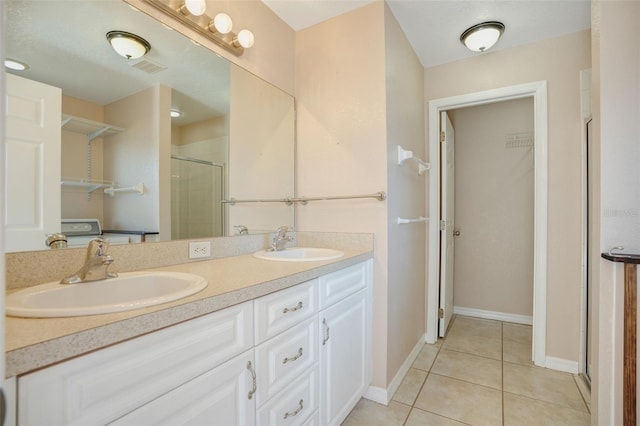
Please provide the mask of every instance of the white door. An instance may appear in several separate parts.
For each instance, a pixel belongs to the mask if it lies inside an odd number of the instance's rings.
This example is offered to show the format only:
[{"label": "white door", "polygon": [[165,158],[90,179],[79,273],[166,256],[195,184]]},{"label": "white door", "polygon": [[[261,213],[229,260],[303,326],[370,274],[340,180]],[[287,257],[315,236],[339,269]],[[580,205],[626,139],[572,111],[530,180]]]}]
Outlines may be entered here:
[{"label": "white door", "polygon": [[47,234],[60,232],[61,212],[61,89],[13,75],[6,74],[6,121],[5,148],[5,218],[6,243],[5,248],[7,252],[38,250],[46,249],[45,240]]},{"label": "white door", "polygon": [[444,337],[453,314],[454,257],[454,129],[445,110],[441,114],[441,195],[440,270],[440,307],[439,336]]}]

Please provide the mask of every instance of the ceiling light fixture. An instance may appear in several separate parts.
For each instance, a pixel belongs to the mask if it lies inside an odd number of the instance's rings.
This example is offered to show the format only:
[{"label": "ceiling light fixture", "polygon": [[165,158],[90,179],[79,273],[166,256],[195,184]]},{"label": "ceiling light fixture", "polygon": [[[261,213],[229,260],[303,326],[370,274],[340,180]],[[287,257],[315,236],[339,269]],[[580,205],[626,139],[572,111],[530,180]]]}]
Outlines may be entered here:
[{"label": "ceiling light fixture", "polygon": [[127,59],[127,60],[140,58],[150,51],[151,45],[146,40],[139,36],[125,31],[111,31],[106,34],[106,37],[114,50],[121,56]]},{"label": "ceiling light fixture", "polygon": [[[205,7],[205,0],[183,0],[178,8],[176,8],[176,0],[143,0],[147,3],[159,10],[191,28],[226,50],[237,56],[241,56],[244,52],[244,50],[254,45],[255,37],[251,31],[244,29],[237,34],[232,32],[233,24],[232,19],[226,13],[217,13],[213,19],[204,13]],[[189,3],[194,3],[193,11]]]},{"label": "ceiling light fixture", "polygon": [[470,50],[476,52],[484,52],[492,47],[496,43],[506,29],[503,23],[496,21],[488,21],[473,26],[464,31],[460,37],[460,41]]},{"label": "ceiling light fixture", "polygon": [[170,114],[171,118],[177,118],[182,116],[183,114],[180,110],[176,109],[171,109]]},{"label": "ceiling light fixture", "polygon": [[5,68],[17,71],[22,71],[26,70],[30,68],[29,65],[23,62],[10,58],[5,58],[4,63]]}]

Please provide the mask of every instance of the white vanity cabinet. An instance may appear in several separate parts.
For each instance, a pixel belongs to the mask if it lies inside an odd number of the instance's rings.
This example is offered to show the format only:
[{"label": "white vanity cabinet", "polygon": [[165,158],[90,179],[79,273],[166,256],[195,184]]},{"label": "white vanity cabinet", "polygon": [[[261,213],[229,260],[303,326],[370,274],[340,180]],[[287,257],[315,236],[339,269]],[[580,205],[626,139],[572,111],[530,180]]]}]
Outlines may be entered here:
[{"label": "white vanity cabinet", "polygon": [[[212,370],[241,354],[249,352],[249,361],[253,361],[253,302],[246,302],[82,356],[18,378],[18,425],[87,425],[108,424],[164,395],[171,395],[174,390],[181,395],[185,395],[179,388],[194,379],[205,380]],[[233,398],[228,386],[238,386],[226,380],[220,383],[212,382],[215,398],[226,392],[226,398]],[[255,398],[249,399],[239,393],[235,406],[247,405],[244,409],[252,413],[248,424],[252,424],[254,417]],[[251,372],[247,370],[244,355],[239,362],[241,367],[238,380],[244,380],[246,386],[252,385]],[[241,412],[243,408],[236,408],[229,405],[227,409]],[[169,407],[173,409],[172,399]]]},{"label": "white vanity cabinet", "polygon": [[371,261],[367,261],[298,285],[118,344],[18,377],[17,425],[78,425],[101,424],[132,425],[152,424],[260,425],[302,426],[340,424],[362,395],[370,382],[370,323]]},{"label": "white vanity cabinet", "polygon": [[319,283],[321,310],[318,316],[320,329],[320,369],[321,373],[319,422],[323,425],[339,425],[347,416],[364,393],[371,380],[371,316],[370,299],[371,266],[368,262],[355,265],[320,278]]}]

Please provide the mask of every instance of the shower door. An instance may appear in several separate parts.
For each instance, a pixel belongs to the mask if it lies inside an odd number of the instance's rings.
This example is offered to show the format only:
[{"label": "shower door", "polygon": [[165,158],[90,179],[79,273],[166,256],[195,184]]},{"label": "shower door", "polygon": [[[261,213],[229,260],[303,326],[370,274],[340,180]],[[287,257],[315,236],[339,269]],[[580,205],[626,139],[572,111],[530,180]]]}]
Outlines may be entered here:
[{"label": "shower door", "polygon": [[171,166],[172,176],[171,191],[172,195],[171,204],[171,239],[208,238],[223,235],[224,223],[224,211],[221,201],[224,196],[224,166],[203,160],[172,155]]}]

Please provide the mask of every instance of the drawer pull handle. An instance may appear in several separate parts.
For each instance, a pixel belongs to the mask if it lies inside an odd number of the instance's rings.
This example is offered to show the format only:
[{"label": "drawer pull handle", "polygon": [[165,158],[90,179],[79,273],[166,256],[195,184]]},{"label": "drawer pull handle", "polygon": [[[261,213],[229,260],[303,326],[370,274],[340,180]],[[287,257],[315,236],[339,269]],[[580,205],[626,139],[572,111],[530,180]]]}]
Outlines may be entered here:
[{"label": "drawer pull handle", "polygon": [[247,364],[247,368],[250,372],[252,377],[252,388],[248,393],[248,398],[250,401],[255,393],[256,393],[257,389],[256,374],[254,369],[253,369],[251,361],[250,360]]},{"label": "drawer pull handle", "polygon": [[324,318],[323,321],[323,325],[325,329],[325,333],[322,344],[324,346],[329,339],[330,337],[330,329],[326,320],[326,318]]},{"label": "drawer pull handle", "polygon": [[303,307],[303,303],[301,300],[295,307],[289,308],[284,308],[282,312],[285,314],[289,312],[294,312],[302,308]]},{"label": "drawer pull handle", "polygon": [[285,364],[288,362],[296,361],[298,359],[303,356],[303,349],[304,348],[300,347],[295,356],[291,357],[290,358],[286,357],[283,359],[282,363]]},{"label": "drawer pull handle", "polygon": [[286,419],[289,417],[291,417],[295,416],[300,413],[303,409],[303,400],[302,398],[299,402],[299,406],[298,407],[295,411],[291,412],[288,412],[284,414],[283,418]]}]

